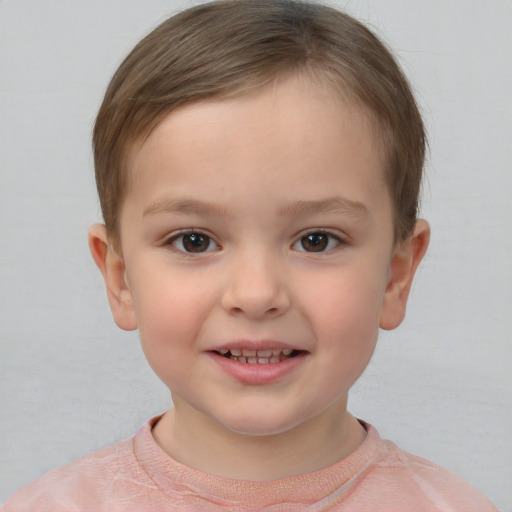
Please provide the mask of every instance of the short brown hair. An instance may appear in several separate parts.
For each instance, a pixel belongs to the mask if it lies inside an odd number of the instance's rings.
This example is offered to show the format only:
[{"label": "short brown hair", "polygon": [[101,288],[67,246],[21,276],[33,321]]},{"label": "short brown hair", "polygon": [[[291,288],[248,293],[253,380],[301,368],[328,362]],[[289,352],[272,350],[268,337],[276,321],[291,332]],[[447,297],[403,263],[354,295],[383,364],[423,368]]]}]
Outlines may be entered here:
[{"label": "short brown hair", "polygon": [[349,15],[327,6],[309,2],[289,0],[220,0],[190,8],[166,20],[136,45],[115,73],[107,90],[95,123],[93,141],[96,180],[103,216],[109,235],[116,238],[118,233],[118,213],[129,183],[125,166],[127,152],[134,143],[144,141],[158,124],[175,108],[202,99],[242,95],[257,90],[283,73],[304,72],[317,79],[324,80],[363,105],[376,121],[384,146],[384,170],[393,203],[395,240],[403,240],[410,234],[416,221],[426,142],[424,126],[408,82],[389,50],[370,30]]}]

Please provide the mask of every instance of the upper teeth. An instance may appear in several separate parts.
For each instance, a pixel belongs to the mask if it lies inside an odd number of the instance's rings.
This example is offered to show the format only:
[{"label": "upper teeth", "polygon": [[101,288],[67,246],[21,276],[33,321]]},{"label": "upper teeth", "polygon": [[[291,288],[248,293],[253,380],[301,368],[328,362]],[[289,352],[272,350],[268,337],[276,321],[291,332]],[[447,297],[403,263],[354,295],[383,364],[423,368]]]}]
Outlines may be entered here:
[{"label": "upper teeth", "polygon": [[218,351],[223,355],[225,355],[229,352],[236,357],[240,356],[249,357],[271,357],[272,355],[277,356],[281,354],[287,356],[291,354],[293,350],[291,349],[273,349],[261,350],[239,349],[231,349],[223,348]]},{"label": "upper teeth", "polygon": [[275,349],[255,350],[249,349],[234,349],[221,348],[218,352],[222,355],[239,362],[252,364],[259,363],[276,363],[281,361],[292,354],[293,350],[288,348],[282,349],[277,348]]}]

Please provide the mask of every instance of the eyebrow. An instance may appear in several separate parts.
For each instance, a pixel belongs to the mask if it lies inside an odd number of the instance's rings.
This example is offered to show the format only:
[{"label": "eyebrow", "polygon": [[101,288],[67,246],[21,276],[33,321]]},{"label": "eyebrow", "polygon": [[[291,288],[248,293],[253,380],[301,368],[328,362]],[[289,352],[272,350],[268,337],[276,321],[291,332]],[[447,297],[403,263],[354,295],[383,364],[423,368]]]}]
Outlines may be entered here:
[{"label": "eyebrow", "polygon": [[[279,216],[297,216],[311,214],[338,214],[347,215],[359,220],[365,220],[370,216],[369,211],[363,203],[338,196],[317,200],[298,200],[285,205],[278,210]],[[213,203],[184,197],[184,198],[163,199],[154,203],[144,210],[143,216],[165,213],[190,214],[233,217],[234,215],[230,209]]]},{"label": "eyebrow", "polygon": [[154,203],[144,210],[143,216],[153,215],[163,213],[191,214],[206,215],[231,217],[233,214],[229,209],[219,205],[205,201],[201,201],[190,198],[174,198],[170,199],[164,199]]},{"label": "eyebrow", "polygon": [[279,215],[289,215],[296,216],[308,214],[338,214],[347,215],[359,220],[365,220],[369,218],[370,214],[368,208],[362,203],[358,201],[354,201],[340,196],[335,196],[319,200],[301,200],[289,203],[279,210]]}]

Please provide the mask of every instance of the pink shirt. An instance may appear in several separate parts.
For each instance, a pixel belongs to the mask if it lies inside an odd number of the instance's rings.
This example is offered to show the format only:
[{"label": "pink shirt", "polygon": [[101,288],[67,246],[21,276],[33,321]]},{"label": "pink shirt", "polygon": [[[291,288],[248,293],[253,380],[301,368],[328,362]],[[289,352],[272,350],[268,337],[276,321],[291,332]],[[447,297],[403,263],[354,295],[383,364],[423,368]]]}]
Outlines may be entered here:
[{"label": "pink shirt", "polygon": [[48,473],[14,494],[2,508],[2,512],[43,511],[210,511],[232,510],[241,511],[352,511],[406,512],[435,511],[498,511],[481,493],[460,478],[439,466],[403,451],[390,441],[382,440],[372,425],[364,424],[369,434],[363,444],[349,457],[326,469],[303,475],[270,482],[255,482],[220,478],[190,468],[175,461],[159,448],[151,434],[151,428],[159,418],[155,418],[144,424],[133,438],[85,456],[66,466]]}]

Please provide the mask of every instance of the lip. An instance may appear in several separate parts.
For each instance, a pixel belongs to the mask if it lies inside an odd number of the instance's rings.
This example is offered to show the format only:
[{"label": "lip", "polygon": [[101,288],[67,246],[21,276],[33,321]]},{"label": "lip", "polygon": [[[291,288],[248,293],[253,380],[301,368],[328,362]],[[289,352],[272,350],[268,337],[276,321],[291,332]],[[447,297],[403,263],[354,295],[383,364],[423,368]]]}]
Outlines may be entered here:
[{"label": "lip", "polygon": [[[308,353],[304,351],[285,343],[267,340],[263,341],[240,341],[231,342],[209,349],[206,353],[226,374],[243,384],[250,385],[259,385],[275,383],[284,378],[303,364]],[[241,363],[228,358],[217,352],[223,348],[234,349],[265,350],[274,349],[290,349],[297,350],[298,354],[277,363],[257,364]]]},{"label": "lip", "polygon": [[296,350],[300,351],[301,349],[295,346],[285,343],[279,341],[269,340],[261,340],[257,341],[253,340],[234,340],[224,344],[212,347],[207,350],[214,351],[219,351],[224,348],[231,349],[244,349],[254,350],[285,349],[289,349]]}]

